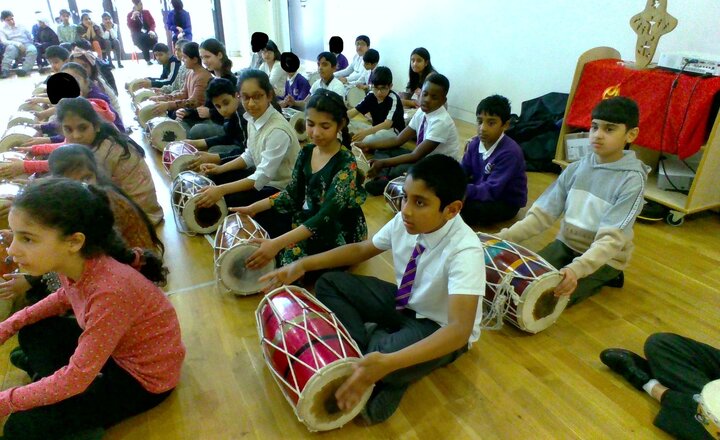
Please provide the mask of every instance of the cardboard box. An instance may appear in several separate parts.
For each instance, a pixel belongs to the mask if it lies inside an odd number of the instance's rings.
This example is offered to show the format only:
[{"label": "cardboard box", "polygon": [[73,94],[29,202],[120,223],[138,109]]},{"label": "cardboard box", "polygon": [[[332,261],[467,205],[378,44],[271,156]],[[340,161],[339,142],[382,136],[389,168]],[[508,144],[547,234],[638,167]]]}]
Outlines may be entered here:
[{"label": "cardboard box", "polygon": [[566,135],[564,139],[565,145],[565,157],[568,162],[573,162],[578,160],[592,151],[591,149],[589,137],[589,132],[581,132],[579,133],[574,133]]}]

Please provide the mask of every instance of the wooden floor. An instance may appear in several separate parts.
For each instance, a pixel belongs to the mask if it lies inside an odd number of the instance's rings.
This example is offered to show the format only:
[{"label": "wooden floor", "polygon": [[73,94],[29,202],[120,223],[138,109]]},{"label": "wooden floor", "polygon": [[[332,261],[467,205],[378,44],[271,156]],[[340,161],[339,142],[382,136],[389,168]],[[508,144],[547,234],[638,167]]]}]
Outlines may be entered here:
[{"label": "wooden floor", "polygon": [[[556,324],[540,335],[527,335],[508,325],[499,331],[486,331],[468,354],[412,386],[391,420],[369,428],[350,423],[343,429],[322,434],[322,438],[409,439],[511,439],[534,438],[581,439],[668,438],[651,424],[659,406],[646,395],[635,391],[601,364],[597,354],[606,347],[618,346],[640,351],[647,336],[656,331],[678,332],[720,346],[720,222],[716,212],[687,217],[684,226],[674,227],[661,223],[635,225],[635,250],[623,289],[606,289],[600,294],[563,314]],[[158,152],[148,149],[148,157],[166,218],[159,232],[166,245],[166,262],[172,272],[167,290],[180,318],[187,355],[179,387],[162,406],[111,428],[106,439],[263,439],[319,437],[299,423],[272,378],[261,356],[254,315],[260,296],[239,298],[218,294],[212,285],[212,250],[205,238],[183,236],[176,231],[169,202],[168,177],[163,173]],[[32,77],[0,80],[0,94],[5,105],[0,110],[1,125],[40,80],[36,72]],[[3,388],[19,385],[28,378],[8,363],[7,354],[16,343],[14,339],[0,348],[0,377],[4,378]],[[372,197],[364,206],[372,234],[392,217],[382,198]],[[354,269],[356,273],[371,274],[392,281],[391,257],[386,253]],[[127,62],[125,70],[115,70],[118,85],[134,77],[159,73],[159,68]],[[556,176],[529,172],[530,201],[534,201]],[[535,250],[553,238],[556,228],[526,244]],[[128,96],[121,92],[125,125],[132,125]],[[461,140],[472,136],[475,127],[459,122]]]}]

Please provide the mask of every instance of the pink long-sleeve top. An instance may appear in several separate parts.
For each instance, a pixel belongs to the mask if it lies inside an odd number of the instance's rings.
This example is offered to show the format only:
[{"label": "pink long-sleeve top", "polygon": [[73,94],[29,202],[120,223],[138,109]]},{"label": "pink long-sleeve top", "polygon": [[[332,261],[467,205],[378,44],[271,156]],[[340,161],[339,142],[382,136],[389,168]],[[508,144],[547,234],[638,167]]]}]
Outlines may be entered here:
[{"label": "pink long-sleeve top", "polygon": [[162,291],[132,267],[121,263],[106,255],[87,260],[81,278],[74,282],[61,275],[61,288],[41,301],[16,313],[0,324],[0,344],[4,342],[23,327],[49,317],[60,315],[71,309],[83,331],[78,341],[78,346],[67,365],[52,375],[30,384],[0,392],[0,417],[16,412],[55,403],[84,392],[95,378],[110,357],[151,393],[161,393],[176,387],[186,350],[181,340],[180,327],[174,308]]}]

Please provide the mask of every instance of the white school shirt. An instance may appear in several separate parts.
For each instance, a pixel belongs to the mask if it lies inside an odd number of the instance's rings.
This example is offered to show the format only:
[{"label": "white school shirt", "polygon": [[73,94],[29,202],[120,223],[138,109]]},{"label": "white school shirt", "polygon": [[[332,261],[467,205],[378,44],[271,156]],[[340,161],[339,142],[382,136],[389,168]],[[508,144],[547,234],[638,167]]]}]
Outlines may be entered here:
[{"label": "white school shirt", "polygon": [[[263,149],[261,154],[262,158],[260,164],[255,164],[249,147],[240,155],[248,168],[255,167],[255,172],[247,178],[255,181],[254,187],[259,191],[269,182],[273,180],[281,163],[291,144],[291,140],[289,136],[281,130],[275,129],[270,132],[266,139],[267,148]],[[254,125],[258,132],[270,118],[275,109],[270,105],[265,113],[258,120],[253,120],[252,116],[246,112],[243,116],[248,122]]]},{"label": "white school shirt", "polygon": [[378,231],[372,239],[373,245],[379,249],[392,251],[396,285],[400,285],[408,262],[417,243],[425,247],[425,251],[417,258],[417,267],[411,295],[407,307],[415,312],[417,317],[430,319],[442,326],[448,325],[448,295],[459,294],[480,296],[472,333],[468,343],[471,344],[479,339],[482,314],[482,298],[485,293],[485,272],[484,253],[481,242],[471,228],[457,215],[437,231],[427,234],[410,235],[403,226],[402,213],[397,213],[395,217]]},{"label": "white school shirt", "polygon": [[287,77],[286,71],[282,70],[280,61],[276,59],[271,70],[265,62],[263,62],[260,67],[260,70],[264,72],[268,75],[270,82],[273,87],[276,96],[281,96],[284,94],[285,84]]},{"label": "white school shirt", "polygon": [[453,158],[459,161],[462,155],[462,150],[459,143],[457,129],[451,117],[443,105],[436,110],[427,114],[420,109],[416,111],[408,126],[417,132],[418,137],[423,118],[427,117],[425,129],[424,139],[440,143],[429,155],[438,154],[443,154]]},{"label": "white school shirt", "polygon": [[363,61],[363,57],[356,53],[352,60],[346,68],[342,70],[334,72],[334,75],[336,78],[341,77],[347,77],[347,81],[356,80],[364,69]]},{"label": "white school shirt", "polygon": [[482,142],[479,142],[478,152],[482,155],[483,159],[483,160],[487,160],[492,154],[500,142],[504,137],[504,133],[501,133],[500,137],[497,140],[490,148],[486,149],[485,148]]},{"label": "white school shirt", "polygon": [[320,77],[311,87],[309,96],[315,93],[319,89],[327,89],[332,91],[344,98],[345,94],[345,85],[341,81],[336,78],[332,79],[329,85],[326,85]]}]

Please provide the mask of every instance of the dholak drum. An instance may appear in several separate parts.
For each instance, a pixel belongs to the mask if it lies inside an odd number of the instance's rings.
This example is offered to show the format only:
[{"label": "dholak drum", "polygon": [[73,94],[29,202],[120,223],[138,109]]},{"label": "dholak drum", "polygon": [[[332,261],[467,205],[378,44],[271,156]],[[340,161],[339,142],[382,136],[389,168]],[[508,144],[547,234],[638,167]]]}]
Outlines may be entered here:
[{"label": "dholak drum", "polygon": [[700,394],[695,396],[698,403],[696,418],[704,427],[711,436],[716,439],[720,439],[720,380],[715,380],[706,384],[703,388]]},{"label": "dholak drum", "polygon": [[27,111],[21,111],[14,114],[10,117],[8,121],[7,128],[11,128],[18,125],[23,125],[36,124],[37,122],[35,115]]},{"label": "dholak drum", "polygon": [[32,96],[39,96],[47,93],[47,85],[45,84],[41,84],[36,86],[32,93]]},{"label": "dholak drum", "polygon": [[364,154],[361,149],[352,144],[351,149],[352,153],[355,157],[358,169],[366,176],[370,168],[370,165]]},{"label": "dholak drum", "polygon": [[399,212],[402,208],[402,201],[404,194],[403,186],[406,178],[405,174],[396,178],[390,181],[386,186],[384,190],[384,196],[388,204],[394,213]]},{"label": "dholak drum", "polygon": [[180,172],[187,170],[190,162],[195,159],[195,155],[198,151],[195,147],[187,143],[180,141],[167,143],[163,151],[163,164],[171,179],[175,179]]},{"label": "dholak drum", "polygon": [[[18,266],[13,262],[12,258],[8,254],[8,250],[11,244],[12,244],[13,236],[12,232],[8,230],[0,230],[0,276],[5,274],[16,273],[18,270]],[[0,300],[0,319],[4,320],[11,315],[13,308],[14,300],[10,299],[5,300]]]},{"label": "dholak drum", "polygon": [[167,143],[187,139],[187,134],[185,129],[179,122],[167,117],[157,117],[147,121],[147,129],[149,136],[150,144],[155,148],[163,152]]},{"label": "dholak drum", "polygon": [[563,277],[555,268],[537,254],[519,245],[479,232],[477,234],[483,245],[485,256],[486,280],[486,292],[483,302],[486,309],[484,315],[486,320],[496,320],[498,328],[503,318],[523,331],[534,333],[544,330],[553,324],[565,308],[569,300],[569,296],[556,297],[553,290],[561,281]]},{"label": "dholak drum", "polygon": [[39,112],[44,110],[44,108],[41,104],[28,102],[25,102],[18,107],[18,111],[21,112]]},{"label": "dholak drum", "polygon": [[134,105],[137,106],[151,97],[155,96],[155,92],[150,89],[144,88],[136,91],[132,94],[132,100]]},{"label": "dholak drum", "polygon": [[147,80],[144,78],[139,78],[126,83],[125,86],[126,90],[132,95],[140,86],[140,84]]},{"label": "dholak drum", "polygon": [[0,207],[4,214],[0,218],[0,229],[8,229],[8,219],[6,210],[12,203],[15,198],[22,189],[22,185],[7,181],[0,181]]},{"label": "dholak drum", "polygon": [[12,148],[20,146],[33,137],[34,137],[37,131],[31,127],[22,125],[18,125],[8,129],[0,140],[0,152],[7,151]]},{"label": "dholak drum", "polygon": [[262,290],[267,284],[259,282],[259,278],[275,269],[275,259],[261,269],[251,270],[245,267],[246,259],[259,248],[259,245],[248,241],[257,238],[269,239],[269,235],[260,225],[251,218],[245,215],[236,213],[225,217],[222,225],[218,230],[215,237],[214,248],[215,275],[218,286],[237,295],[247,295],[254,294]]},{"label": "dholak drum", "polygon": [[306,127],[304,115],[304,112],[298,110],[287,108],[283,108],[283,114],[285,118],[286,118],[296,134],[298,141],[302,143],[303,142],[307,141],[308,137],[306,131]]},{"label": "dholak drum", "polygon": [[148,121],[154,118],[153,111],[157,103],[153,101],[143,101],[137,108],[137,119],[142,128],[146,128]]},{"label": "dholak drum", "polygon": [[196,200],[202,188],[215,185],[210,179],[192,171],[182,171],[173,181],[171,199],[176,224],[181,232],[189,233],[208,234],[216,231],[228,213],[226,202],[222,197],[214,206],[206,208],[200,208],[196,206]]},{"label": "dholak drum", "polygon": [[354,108],[363,101],[366,95],[365,91],[357,87],[353,86],[346,87],[345,96],[345,100],[346,106],[350,109]]},{"label": "dholak drum", "polygon": [[342,383],[354,373],[353,365],[361,358],[361,352],[340,321],[322,304],[305,290],[294,286],[283,286],[267,294],[260,303],[256,312],[256,319],[264,358],[275,380],[300,421],[311,431],[323,431],[339,428],[354,418],[362,409],[373,391],[369,388],[354,408],[344,412],[338,409],[334,395]]}]

